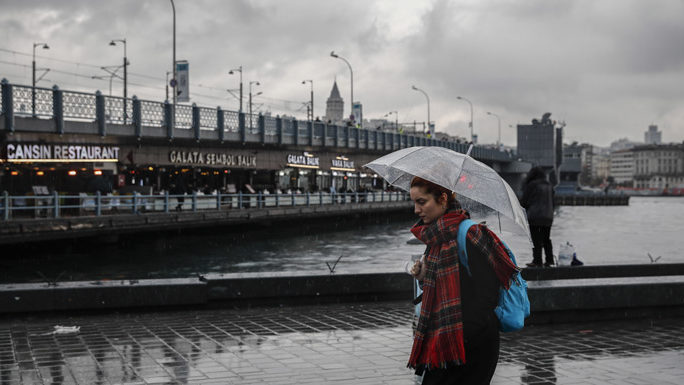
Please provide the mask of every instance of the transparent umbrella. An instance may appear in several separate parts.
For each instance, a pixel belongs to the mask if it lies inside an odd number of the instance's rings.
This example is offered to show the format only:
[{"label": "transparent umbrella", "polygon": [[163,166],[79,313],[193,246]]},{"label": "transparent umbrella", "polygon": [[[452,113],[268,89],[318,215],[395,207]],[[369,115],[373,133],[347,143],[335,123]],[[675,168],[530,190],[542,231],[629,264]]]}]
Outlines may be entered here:
[{"label": "transparent umbrella", "polygon": [[456,193],[459,201],[464,208],[469,211],[474,219],[487,221],[490,227],[502,234],[509,231],[526,237],[529,243],[530,235],[525,212],[511,187],[496,171],[466,154],[460,153],[441,147],[410,147],[383,156],[365,165],[396,187],[409,192],[412,179],[417,176],[442,186]]}]

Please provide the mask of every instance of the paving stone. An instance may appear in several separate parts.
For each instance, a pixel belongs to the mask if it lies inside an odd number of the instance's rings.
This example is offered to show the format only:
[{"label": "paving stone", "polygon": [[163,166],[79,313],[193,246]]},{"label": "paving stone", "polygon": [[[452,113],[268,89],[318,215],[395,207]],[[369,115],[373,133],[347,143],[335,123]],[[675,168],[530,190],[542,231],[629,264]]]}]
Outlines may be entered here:
[{"label": "paving stone", "polygon": [[[386,302],[371,304],[345,304],[295,307],[174,311],[98,315],[31,317],[7,317],[0,320],[0,376],[3,384],[14,385],[37,384],[237,384],[419,384],[420,380],[406,366],[411,344],[413,307],[405,302]],[[502,334],[500,360],[492,384],[678,384],[684,376],[684,324],[681,319],[653,320],[530,326],[520,332]],[[54,325],[81,325],[80,333],[69,335],[50,335]]]}]

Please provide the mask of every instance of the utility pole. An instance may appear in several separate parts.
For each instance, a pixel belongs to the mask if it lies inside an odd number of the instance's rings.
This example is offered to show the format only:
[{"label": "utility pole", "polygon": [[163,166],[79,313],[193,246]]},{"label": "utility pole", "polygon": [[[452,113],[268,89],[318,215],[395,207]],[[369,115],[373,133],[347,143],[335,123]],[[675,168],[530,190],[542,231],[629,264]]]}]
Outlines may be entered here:
[{"label": "utility pole", "polygon": [[311,85],[310,96],[310,108],[308,108],[308,110],[310,114],[310,120],[314,122],[314,97],[313,84],[313,80],[304,80],[303,79],[302,84],[306,84],[308,81]]}]

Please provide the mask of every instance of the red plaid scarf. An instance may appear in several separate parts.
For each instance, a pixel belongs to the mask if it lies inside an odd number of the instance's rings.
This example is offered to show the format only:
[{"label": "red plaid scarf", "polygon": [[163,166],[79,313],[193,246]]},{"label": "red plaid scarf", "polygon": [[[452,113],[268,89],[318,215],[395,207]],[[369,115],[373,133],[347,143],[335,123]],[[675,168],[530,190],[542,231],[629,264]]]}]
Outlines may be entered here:
[{"label": "red plaid scarf", "polygon": [[[411,230],[414,235],[428,246],[425,259],[427,271],[423,283],[423,288],[421,312],[414,338],[412,350],[407,367],[428,369],[443,368],[452,365],[463,365],[466,361],[463,334],[463,325],[462,320],[457,235],[460,222],[470,216],[465,210],[457,210],[448,213],[429,225],[416,224]],[[496,235],[483,225],[478,225],[471,228],[467,235],[467,240],[485,255],[503,286],[508,288],[513,274],[519,270],[509,259],[503,245]]]}]

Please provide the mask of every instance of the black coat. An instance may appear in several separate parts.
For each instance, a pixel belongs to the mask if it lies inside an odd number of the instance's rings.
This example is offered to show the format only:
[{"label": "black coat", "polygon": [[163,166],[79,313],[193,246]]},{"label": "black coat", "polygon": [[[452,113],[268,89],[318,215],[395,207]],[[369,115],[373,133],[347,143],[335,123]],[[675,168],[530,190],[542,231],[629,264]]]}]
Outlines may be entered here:
[{"label": "black coat", "polygon": [[553,188],[549,182],[542,178],[532,180],[525,186],[520,204],[526,209],[527,213],[528,223],[532,226],[551,226],[553,222],[554,211],[553,202],[554,193]]}]

